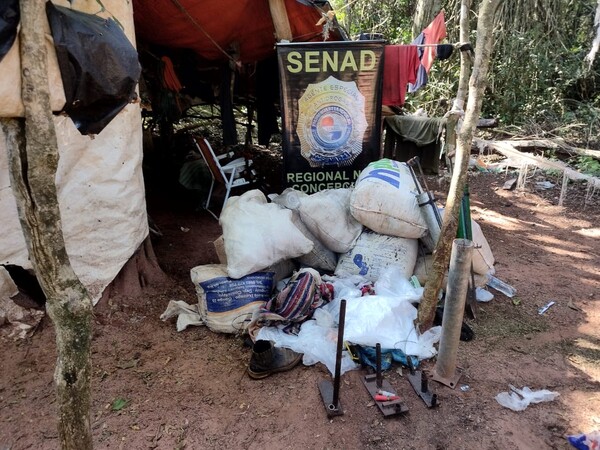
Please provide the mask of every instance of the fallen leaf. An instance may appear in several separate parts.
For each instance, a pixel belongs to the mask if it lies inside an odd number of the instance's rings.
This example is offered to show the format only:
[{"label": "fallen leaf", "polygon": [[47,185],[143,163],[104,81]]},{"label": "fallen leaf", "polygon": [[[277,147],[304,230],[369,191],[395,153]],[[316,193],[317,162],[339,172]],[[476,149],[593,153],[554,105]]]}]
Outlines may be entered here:
[{"label": "fallen leaf", "polygon": [[139,363],[139,359],[133,359],[131,360],[122,362],[116,365],[117,368],[124,369],[128,369],[132,368],[137,367],[138,363]]},{"label": "fallen leaf", "polygon": [[117,398],[113,401],[112,406],[112,410],[114,411],[118,411],[124,408],[128,403],[128,401],[122,398]]},{"label": "fallen leaf", "polygon": [[513,297],[512,300],[513,305],[516,306],[518,306],[522,303],[521,302],[520,298],[516,297]]}]

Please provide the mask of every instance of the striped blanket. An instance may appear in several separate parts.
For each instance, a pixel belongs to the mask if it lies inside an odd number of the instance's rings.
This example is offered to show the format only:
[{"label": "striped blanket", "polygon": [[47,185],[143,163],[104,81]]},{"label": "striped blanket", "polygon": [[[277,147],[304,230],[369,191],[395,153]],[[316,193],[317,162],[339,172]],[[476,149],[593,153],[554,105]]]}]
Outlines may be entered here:
[{"label": "striped blanket", "polygon": [[282,325],[283,331],[289,334],[298,334],[301,324],[312,316],[314,310],[333,299],[333,286],[329,283],[324,283],[316,270],[306,268],[295,273],[286,286],[279,294],[264,304],[248,328],[254,337],[260,327]]}]

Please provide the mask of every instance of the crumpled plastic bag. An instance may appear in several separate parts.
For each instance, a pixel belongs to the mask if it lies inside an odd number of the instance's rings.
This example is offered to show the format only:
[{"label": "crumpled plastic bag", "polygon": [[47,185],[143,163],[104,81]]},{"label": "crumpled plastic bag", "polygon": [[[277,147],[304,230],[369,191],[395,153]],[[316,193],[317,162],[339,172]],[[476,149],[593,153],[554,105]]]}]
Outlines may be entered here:
[{"label": "crumpled plastic bag", "polygon": [[167,308],[160,317],[163,322],[173,317],[177,316],[177,323],[176,325],[178,333],[184,330],[189,326],[202,326],[204,324],[197,305],[188,305],[185,301],[177,300],[171,300],[168,305]]},{"label": "crumpled plastic bag", "polygon": [[479,302],[487,302],[491,301],[494,297],[494,295],[490,292],[480,287],[476,287],[476,300]]},{"label": "crumpled plastic bag", "polygon": [[[319,325],[317,320],[309,320],[303,324],[297,336],[284,333],[281,329],[274,327],[264,327],[259,330],[256,340],[270,340],[274,342],[276,347],[282,347],[289,348],[298,353],[303,353],[303,365],[313,365],[319,362],[323,363],[332,375],[335,371],[335,363],[338,329]],[[341,363],[341,374],[358,367],[353,361],[347,352],[343,352]],[[315,315],[319,316],[318,311],[316,309]]]},{"label": "crumpled plastic bag", "polygon": [[[432,345],[440,340],[441,327],[434,327],[421,335],[417,330],[414,324],[417,314],[417,309],[409,301],[399,297],[391,297],[376,295],[357,298],[346,298],[346,313],[344,339],[355,344],[375,347],[378,342],[382,348],[402,350],[406,355],[416,356],[420,359],[429,359],[438,353]],[[336,293],[336,300],[324,306],[337,320],[341,299]]]},{"label": "crumpled plastic bag", "polygon": [[384,270],[375,284],[375,291],[377,295],[392,296],[398,296],[412,303],[420,303],[423,295],[424,289],[423,287],[417,288],[414,287],[409,280],[402,276],[402,273],[400,269],[395,267],[390,267]]},{"label": "crumpled plastic bag", "polygon": [[600,431],[596,430],[589,433],[575,435],[571,435],[567,437],[568,442],[574,447],[579,450],[592,450],[600,448]]},{"label": "crumpled plastic bag", "polygon": [[[393,290],[397,294],[391,297],[375,295],[361,297],[361,288],[366,280],[358,275],[346,279],[324,276],[323,279],[334,284],[335,299],[328,304],[315,310],[312,320],[305,322],[302,326],[298,336],[287,335],[277,328],[271,327],[264,327],[259,330],[256,339],[273,340],[276,346],[285,347],[304,354],[304,365],[310,365],[320,361],[326,365],[330,372],[334,374],[337,335],[338,329],[340,304],[342,299],[346,299],[346,310],[344,340],[355,344],[374,347],[379,342],[384,349],[399,349],[406,355],[427,359],[433,357],[437,352],[433,345],[439,341],[442,327],[434,327],[420,335],[413,322],[417,315],[417,309],[410,303],[421,296],[420,291],[403,284],[401,289]],[[342,360],[342,373],[357,367],[345,351]]]},{"label": "crumpled plastic bag", "polygon": [[560,395],[559,393],[547,390],[546,389],[534,391],[525,386],[523,389],[518,389],[512,385],[508,385],[512,392],[503,392],[498,394],[495,398],[499,404],[514,411],[524,411],[531,403],[539,403],[553,400]]}]

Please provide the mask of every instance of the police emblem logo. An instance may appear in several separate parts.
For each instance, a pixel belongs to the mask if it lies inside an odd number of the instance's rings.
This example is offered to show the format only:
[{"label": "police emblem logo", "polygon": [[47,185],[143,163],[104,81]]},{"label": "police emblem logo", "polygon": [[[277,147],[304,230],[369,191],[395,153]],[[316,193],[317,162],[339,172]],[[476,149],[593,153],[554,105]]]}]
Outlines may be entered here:
[{"label": "police emblem logo", "polygon": [[331,165],[343,166],[350,165],[362,151],[362,143],[367,124],[365,114],[365,100],[354,81],[344,82],[331,76],[325,80],[319,83],[309,85],[299,101],[299,112],[297,132],[300,142],[302,155],[312,167],[321,167]]}]

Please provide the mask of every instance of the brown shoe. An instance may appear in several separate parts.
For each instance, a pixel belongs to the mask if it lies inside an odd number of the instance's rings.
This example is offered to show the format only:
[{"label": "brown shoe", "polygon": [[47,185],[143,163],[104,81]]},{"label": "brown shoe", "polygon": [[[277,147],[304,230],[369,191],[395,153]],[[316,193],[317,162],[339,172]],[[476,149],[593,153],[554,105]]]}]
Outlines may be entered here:
[{"label": "brown shoe", "polygon": [[274,373],[286,371],[291,369],[297,365],[301,360],[303,355],[286,348],[280,348],[274,347],[272,341],[260,340],[253,345],[252,356],[249,364],[248,371],[250,378],[257,379],[262,379]]}]

